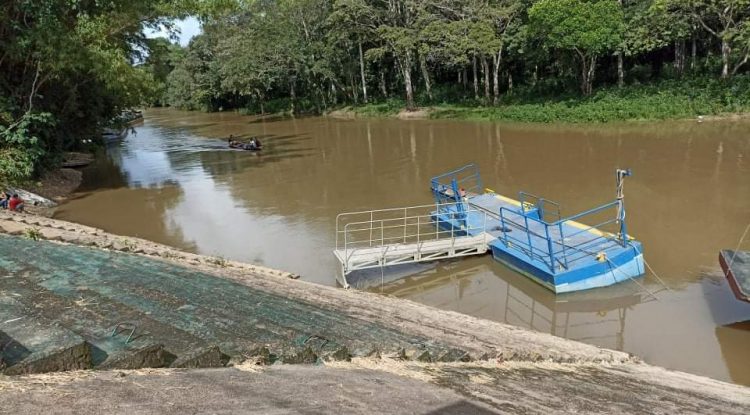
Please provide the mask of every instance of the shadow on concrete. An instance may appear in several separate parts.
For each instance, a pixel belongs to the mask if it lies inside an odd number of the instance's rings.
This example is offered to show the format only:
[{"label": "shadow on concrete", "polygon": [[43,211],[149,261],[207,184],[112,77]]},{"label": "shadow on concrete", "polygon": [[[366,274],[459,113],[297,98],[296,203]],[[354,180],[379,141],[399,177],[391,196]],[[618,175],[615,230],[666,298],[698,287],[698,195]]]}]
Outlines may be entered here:
[{"label": "shadow on concrete", "polygon": [[499,412],[492,411],[476,405],[468,401],[461,401],[425,414],[427,415],[454,415],[458,414],[487,415],[495,415]]}]

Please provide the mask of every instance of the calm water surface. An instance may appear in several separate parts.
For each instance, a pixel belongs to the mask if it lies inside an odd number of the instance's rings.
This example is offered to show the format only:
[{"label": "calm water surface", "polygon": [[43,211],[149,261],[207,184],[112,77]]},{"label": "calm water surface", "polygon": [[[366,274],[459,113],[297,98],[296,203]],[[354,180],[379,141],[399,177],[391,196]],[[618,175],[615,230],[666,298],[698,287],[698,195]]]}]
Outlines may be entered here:
[{"label": "calm water surface", "polygon": [[[614,169],[629,166],[634,172],[625,187],[630,233],[643,242],[646,260],[672,290],[663,291],[653,276],[646,277],[641,286],[629,282],[613,287],[559,297],[492,260],[491,256],[400,268],[359,274],[356,278],[365,289],[636,354],[651,363],[750,386],[750,329],[740,321],[750,320],[750,305],[735,301],[717,265],[718,249],[735,247],[750,219],[750,122],[679,122],[594,127],[521,126],[445,121],[343,120],[312,118],[264,121],[234,114],[201,114],[162,109],[148,111],[144,124],[85,171],[84,184],[76,198],[59,209],[57,217],[99,227],[111,232],[141,237],[200,253],[262,264],[299,273],[306,280],[334,286],[337,266],[331,251],[334,244],[335,217],[340,212],[431,203],[429,177],[473,161],[481,167],[484,185],[511,197],[521,189],[560,202],[565,215],[614,199]],[[225,149],[227,135],[264,137],[265,150],[260,154]],[[750,239],[741,246],[750,250]]]}]

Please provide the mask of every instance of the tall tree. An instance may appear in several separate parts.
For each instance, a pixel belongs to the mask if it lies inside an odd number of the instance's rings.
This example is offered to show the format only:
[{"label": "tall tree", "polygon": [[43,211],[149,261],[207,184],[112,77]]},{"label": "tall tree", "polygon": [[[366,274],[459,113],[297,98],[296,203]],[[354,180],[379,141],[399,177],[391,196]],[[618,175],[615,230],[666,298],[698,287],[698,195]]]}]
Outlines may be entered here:
[{"label": "tall tree", "polygon": [[545,40],[550,47],[575,52],[580,64],[581,90],[584,95],[589,95],[592,91],[597,59],[601,55],[614,49],[622,42],[622,36],[624,31],[623,12],[617,3],[611,0],[541,0],[533,5],[529,12],[532,26]]},{"label": "tall tree", "polygon": [[710,34],[720,41],[722,62],[721,77],[725,79],[737,73],[738,70],[750,60],[750,24],[748,20],[750,16],[750,0],[688,0],[684,1],[670,0],[667,5],[675,13],[679,13],[687,7],[695,20]]},{"label": "tall tree", "polygon": [[82,136],[93,135],[100,126],[123,109],[144,102],[154,91],[152,74],[133,63],[141,60],[142,51],[148,51],[149,45],[143,33],[145,28],[169,27],[172,18],[183,16],[188,11],[197,11],[197,3],[162,0],[112,0],[108,2],[37,0],[33,1],[5,1],[0,9],[0,115],[0,181],[9,178],[23,178],[39,172],[43,166],[54,164],[62,151],[77,146]]}]

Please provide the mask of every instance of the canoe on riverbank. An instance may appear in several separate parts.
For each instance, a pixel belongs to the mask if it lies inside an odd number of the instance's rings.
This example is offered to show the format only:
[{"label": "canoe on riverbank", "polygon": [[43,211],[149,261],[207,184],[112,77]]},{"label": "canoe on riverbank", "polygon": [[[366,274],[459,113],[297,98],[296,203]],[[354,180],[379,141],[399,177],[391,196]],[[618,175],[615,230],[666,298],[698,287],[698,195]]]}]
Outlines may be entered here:
[{"label": "canoe on riverbank", "polygon": [[719,256],[719,261],[722,268],[736,297],[740,300],[750,302],[750,252],[744,251],[722,250]]}]

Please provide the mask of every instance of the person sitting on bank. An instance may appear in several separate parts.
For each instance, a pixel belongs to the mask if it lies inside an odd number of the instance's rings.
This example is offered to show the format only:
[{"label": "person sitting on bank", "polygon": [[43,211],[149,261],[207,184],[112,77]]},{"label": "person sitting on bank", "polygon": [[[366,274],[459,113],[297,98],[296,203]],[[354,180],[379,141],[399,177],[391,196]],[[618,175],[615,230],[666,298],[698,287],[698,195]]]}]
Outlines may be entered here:
[{"label": "person sitting on bank", "polygon": [[0,193],[0,208],[2,209],[6,209],[8,208],[9,198],[8,194],[4,191]]},{"label": "person sitting on bank", "polygon": [[25,206],[24,201],[20,198],[18,194],[14,194],[10,199],[8,203],[8,208],[10,211],[23,212]]}]

